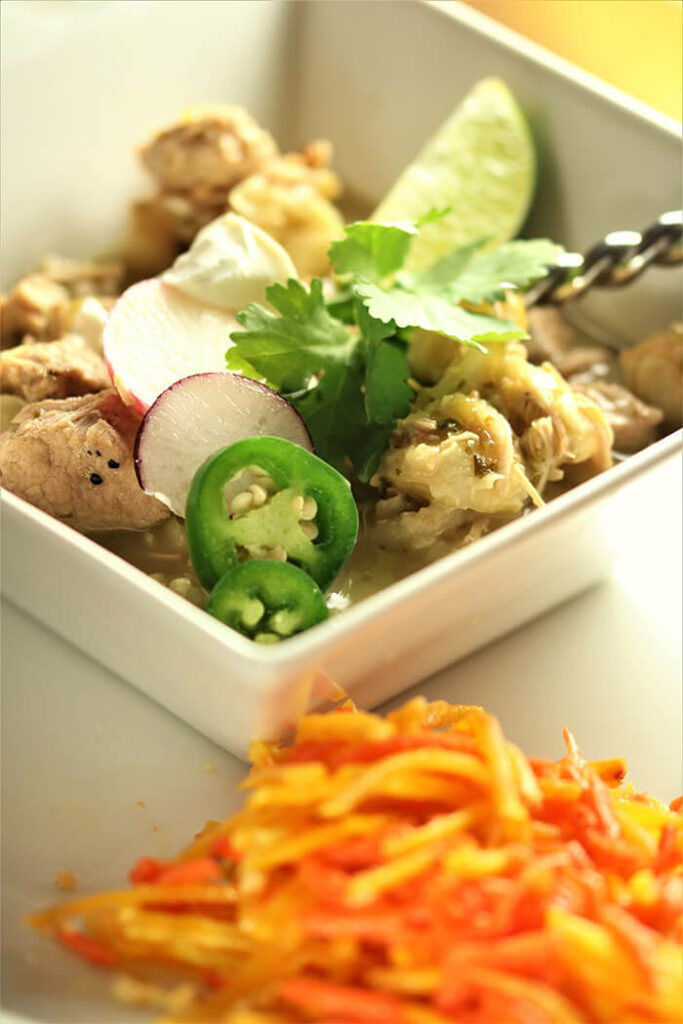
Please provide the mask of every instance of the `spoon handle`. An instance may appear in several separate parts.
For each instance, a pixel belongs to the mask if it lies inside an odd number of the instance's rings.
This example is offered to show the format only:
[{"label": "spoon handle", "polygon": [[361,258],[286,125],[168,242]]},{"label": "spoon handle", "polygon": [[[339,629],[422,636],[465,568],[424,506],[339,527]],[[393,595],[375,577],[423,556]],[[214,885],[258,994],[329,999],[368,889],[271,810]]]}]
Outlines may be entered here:
[{"label": "spoon handle", "polygon": [[630,283],[651,265],[674,266],[683,262],[683,210],[666,212],[653,224],[641,232],[631,231],[613,231],[583,255],[569,252],[564,253],[557,265],[549,268],[546,276],[527,292],[525,300],[527,307],[546,304],[561,305],[581,296],[594,286],[607,287],[621,287]]}]

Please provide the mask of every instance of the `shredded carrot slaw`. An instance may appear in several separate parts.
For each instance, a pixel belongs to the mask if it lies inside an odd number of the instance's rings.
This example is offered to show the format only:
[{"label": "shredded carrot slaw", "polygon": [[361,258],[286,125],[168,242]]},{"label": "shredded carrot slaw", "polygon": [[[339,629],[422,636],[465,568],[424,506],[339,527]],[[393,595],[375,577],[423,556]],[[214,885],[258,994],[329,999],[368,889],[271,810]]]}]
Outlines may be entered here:
[{"label": "shredded carrot slaw", "polygon": [[565,733],[567,753],[559,762],[529,758],[504,738],[497,720],[480,709],[414,699],[385,717],[356,711],[348,702],[335,713],[303,717],[291,747],[255,743],[243,810],[222,822],[211,822],[173,862],[142,858],[132,869],[130,889],[87,896],[35,914],[30,922],[91,963],[116,972],[117,997],[163,1009],[167,1020],[240,1024],[438,1024],[442,1022],[670,1022],[683,1020],[683,809],[679,800],[667,807],[624,782],[625,764],[619,759],[585,762],[571,734]]}]

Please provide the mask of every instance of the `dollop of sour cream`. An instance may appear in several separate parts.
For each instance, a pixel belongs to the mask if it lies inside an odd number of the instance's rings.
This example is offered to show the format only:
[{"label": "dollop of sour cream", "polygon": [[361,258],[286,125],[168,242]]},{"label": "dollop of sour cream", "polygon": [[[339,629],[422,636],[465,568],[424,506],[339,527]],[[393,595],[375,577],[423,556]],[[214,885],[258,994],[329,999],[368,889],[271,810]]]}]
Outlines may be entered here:
[{"label": "dollop of sour cream", "polygon": [[284,283],[290,278],[298,278],[294,264],[285,249],[265,231],[236,214],[227,212],[208,224],[199,231],[188,251],[179,256],[171,268],[162,275],[163,280],[201,302],[232,311],[244,310],[251,302],[264,302],[266,288],[273,283]]}]

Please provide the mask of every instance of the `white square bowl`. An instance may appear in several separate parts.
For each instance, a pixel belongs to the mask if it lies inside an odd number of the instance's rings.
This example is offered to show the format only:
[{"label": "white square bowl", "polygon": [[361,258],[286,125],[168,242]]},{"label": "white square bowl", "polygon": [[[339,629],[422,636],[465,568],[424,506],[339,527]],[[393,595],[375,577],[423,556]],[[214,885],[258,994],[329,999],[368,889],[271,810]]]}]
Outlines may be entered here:
[{"label": "white square bowl", "polygon": [[[63,36],[5,56],[3,91],[3,281],[7,284],[48,251],[87,255],[102,249],[120,232],[127,203],[144,188],[131,156],[138,140],[189,105],[205,101],[242,103],[287,146],[324,134],[335,143],[337,167],[351,191],[375,200],[472,83],[488,73],[504,77],[529,115],[540,149],[539,191],[529,229],[581,250],[615,228],[641,228],[680,202],[678,135],[674,125],[492,26],[459,4],[358,2],[226,3],[155,0],[94,6]],[[277,735],[323,695],[316,680],[323,669],[363,705],[374,705],[532,618],[606,575],[624,539],[615,528],[638,488],[649,487],[657,465],[678,455],[681,437],[670,437],[535,512],[280,646],[262,648],[234,633],[103,548],[9,494],[3,496],[3,581],[6,597],[214,740],[244,758],[251,737]],[[594,298],[587,307],[599,324],[631,341],[679,315],[675,274],[655,269],[623,295]]]}]

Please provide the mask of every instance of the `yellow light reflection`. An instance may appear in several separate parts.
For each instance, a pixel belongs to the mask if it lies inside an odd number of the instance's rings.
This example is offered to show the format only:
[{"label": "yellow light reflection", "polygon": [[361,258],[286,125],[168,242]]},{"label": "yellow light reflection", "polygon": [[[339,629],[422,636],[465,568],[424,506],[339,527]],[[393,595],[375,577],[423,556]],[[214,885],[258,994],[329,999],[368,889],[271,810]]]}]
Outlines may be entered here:
[{"label": "yellow light reflection", "polygon": [[683,4],[678,0],[464,0],[468,4],[652,107],[678,120],[682,117],[683,93]]}]

